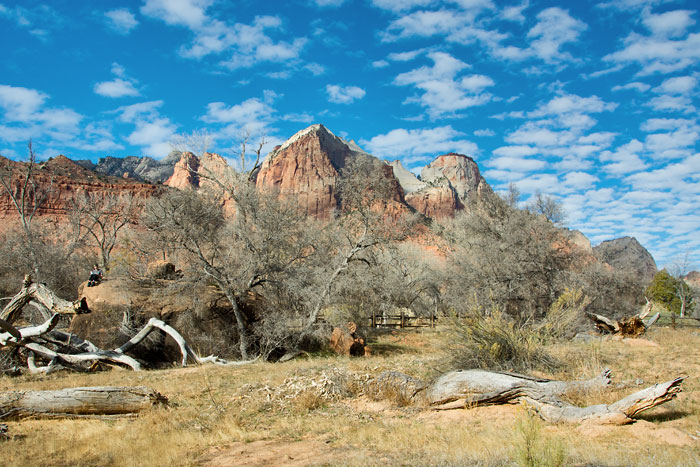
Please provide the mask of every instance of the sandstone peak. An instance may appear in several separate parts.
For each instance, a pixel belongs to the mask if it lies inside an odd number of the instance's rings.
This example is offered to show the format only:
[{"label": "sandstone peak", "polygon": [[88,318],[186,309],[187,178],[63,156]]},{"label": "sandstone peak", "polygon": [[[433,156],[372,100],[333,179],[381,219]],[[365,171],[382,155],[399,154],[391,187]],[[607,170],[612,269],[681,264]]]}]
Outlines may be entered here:
[{"label": "sandstone peak", "polygon": [[657,266],[652,256],[638,241],[635,237],[626,236],[612,240],[605,241],[594,247],[593,250],[598,258],[618,270],[641,276],[645,281],[650,281],[657,272]]},{"label": "sandstone peak", "polygon": [[[338,205],[337,182],[349,157],[370,156],[354,142],[348,142],[334,134],[321,124],[314,124],[296,133],[266,157],[262,164],[256,180],[256,185],[260,189],[277,191],[280,196],[294,196],[306,213],[316,217],[327,218]],[[395,199],[402,199],[401,189],[397,182]],[[389,177],[393,178],[393,173],[387,168]]]}]

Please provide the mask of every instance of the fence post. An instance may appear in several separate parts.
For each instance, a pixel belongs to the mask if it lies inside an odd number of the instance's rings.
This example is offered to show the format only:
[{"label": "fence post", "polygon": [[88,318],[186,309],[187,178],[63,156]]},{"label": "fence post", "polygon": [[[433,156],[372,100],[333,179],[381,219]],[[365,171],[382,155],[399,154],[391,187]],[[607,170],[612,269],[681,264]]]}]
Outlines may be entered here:
[{"label": "fence post", "polygon": [[672,313],[671,317],[672,329],[676,329],[676,317],[674,313]]},{"label": "fence post", "polygon": [[401,311],[400,318],[400,328],[403,329],[404,327],[404,313],[405,312]]}]

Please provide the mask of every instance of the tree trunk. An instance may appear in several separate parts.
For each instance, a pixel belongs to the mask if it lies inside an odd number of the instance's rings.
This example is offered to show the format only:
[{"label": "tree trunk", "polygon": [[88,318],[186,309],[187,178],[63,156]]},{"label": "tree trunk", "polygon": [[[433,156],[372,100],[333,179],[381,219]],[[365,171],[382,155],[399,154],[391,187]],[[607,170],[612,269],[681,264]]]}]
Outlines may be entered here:
[{"label": "tree trunk", "polygon": [[73,417],[103,415],[130,414],[140,412],[154,405],[161,403],[167,403],[167,398],[155,391],[146,387],[106,387],[84,387],[45,391],[15,391],[0,393],[0,420],[14,420],[29,417]]},{"label": "tree trunk", "polygon": [[584,391],[597,388],[606,388],[610,382],[608,370],[591,380],[565,382],[540,379],[519,375],[477,370],[447,372],[427,389],[428,400],[435,410],[459,409],[483,405],[505,404],[523,401],[533,406],[543,419],[555,423],[561,422],[576,423],[590,420],[597,423],[616,424],[631,423],[639,413],[667,402],[674,398],[681,390],[682,377],[641,390],[612,404],[602,404],[583,407],[578,407],[563,401],[558,397],[569,391]]}]

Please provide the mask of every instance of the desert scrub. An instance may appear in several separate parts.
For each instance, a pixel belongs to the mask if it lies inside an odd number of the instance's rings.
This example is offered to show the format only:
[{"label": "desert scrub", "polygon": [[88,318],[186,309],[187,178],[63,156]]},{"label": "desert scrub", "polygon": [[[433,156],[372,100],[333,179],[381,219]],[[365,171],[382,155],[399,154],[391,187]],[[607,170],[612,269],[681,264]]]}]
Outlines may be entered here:
[{"label": "desert scrub", "polygon": [[521,371],[538,370],[551,371],[557,366],[557,362],[543,347],[542,338],[537,329],[525,323],[519,323],[508,317],[497,308],[494,307],[487,311],[479,308],[473,310],[467,318],[453,320],[447,341],[447,366],[458,369],[482,369],[500,371]]}]

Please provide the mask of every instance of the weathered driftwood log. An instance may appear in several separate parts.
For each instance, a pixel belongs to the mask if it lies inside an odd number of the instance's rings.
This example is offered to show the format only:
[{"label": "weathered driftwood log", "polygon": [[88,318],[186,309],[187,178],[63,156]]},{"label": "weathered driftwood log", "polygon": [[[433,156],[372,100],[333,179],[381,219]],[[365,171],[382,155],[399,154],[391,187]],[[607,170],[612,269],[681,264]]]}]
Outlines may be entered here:
[{"label": "weathered driftwood log", "polygon": [[534,407],[543,419],[552,422],[577,423],[590,420],[597,423],[620,424],[630,423],[639,413],[667,402],[675,397],[681,390],[682,377],[641,390],[612,404],[602,404],[585,407],[578,407],[563,401],[558,397],[570,391],[584,391],[594,389],[603,389],[609,385],[609,370],[590,380],[566,382],[538,379],[520,375],[497,373],[480,370],[468,370],[447,373],[434,382],[427,391],[428,400],[435,410],[442,410],[473,407],[474,406],[524,402]]},{"label": "weathered driftwood log", "polygon": [[646,320],[645,319],[650,313],[653,305],[648,299],[647,303],[641,313],[635,316],[622,318],[621,320],[615,321],[602,315],[590,313],[586,314],[593,322],[598,331],[604,334],[608,334],[619,335],[623,337],[638,337],[644,334],[648,328],[655,324],[661,313],[657,313]]},{"label": "weathered driftwood log", "polygon": [[167,403],[167,398],[155,391],[146,387],[107,387],[84,387],[45,391],[16,391],[0,393],[0,420],[12,420],[29,417],[76,417],[133,414],[138,413],[156,404]]}]

